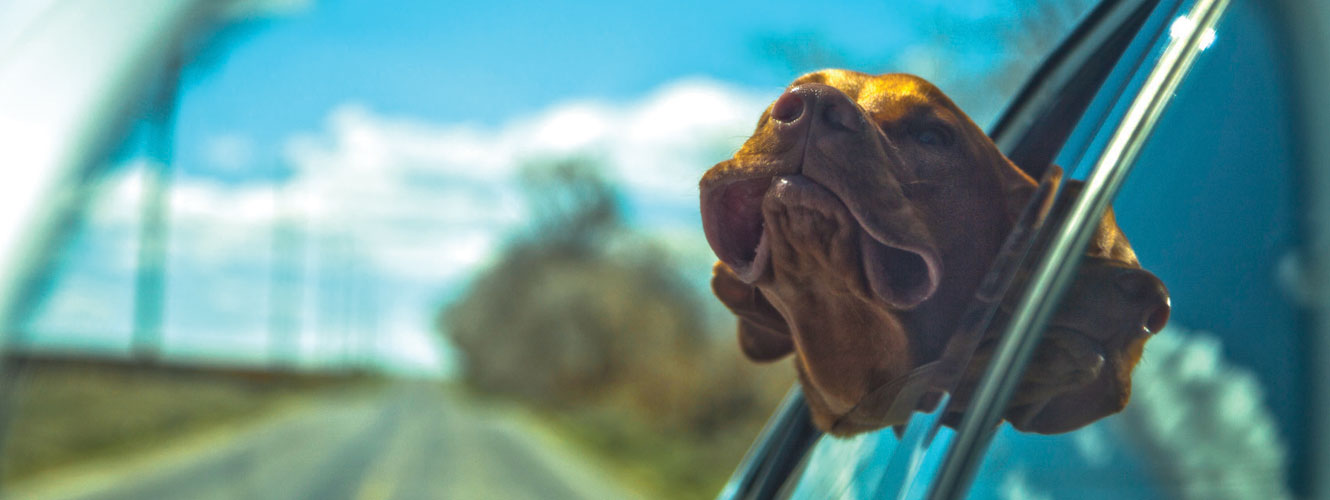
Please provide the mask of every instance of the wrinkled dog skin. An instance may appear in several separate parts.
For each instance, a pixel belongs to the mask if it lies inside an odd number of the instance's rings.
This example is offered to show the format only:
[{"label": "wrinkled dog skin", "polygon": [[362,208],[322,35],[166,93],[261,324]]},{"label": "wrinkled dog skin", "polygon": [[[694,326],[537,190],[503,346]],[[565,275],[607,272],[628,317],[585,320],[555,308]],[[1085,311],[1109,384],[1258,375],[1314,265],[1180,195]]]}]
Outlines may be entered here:
[{"label": "wrinkled dog skin", "polygon": [[[848,435],[903,423],[899,416],[886,415],[902,380],[943,353],[963,311],[1036,185],[1005,158],[986,135],[938,89],[921,78],[902,74],[870,75],[840,70],[825,70],[800,77],[762,114],[755,132],[733,157],[712,167],[701,180],[701,209],[706,237],[720,260],[714,268],[713,291],[739,319],[739,340],[745,355],[756,361],[772,361],[791,354],[816,426],[835,435]],[[1149,333],[1162,327],[1168,316],[1168,295],[1157,278],[1142,269],[1110,214],[1102,222],[1071,292],[1056,316],[1005,416],[1019,429],[1046,433],[1072,430],[1120,410],[1129,398],[1131,370]],[[963,407],[977,373],[966,373],[956,392],[957,407]],[[984,359],[993,343],[985,341],[974,356]]]}]

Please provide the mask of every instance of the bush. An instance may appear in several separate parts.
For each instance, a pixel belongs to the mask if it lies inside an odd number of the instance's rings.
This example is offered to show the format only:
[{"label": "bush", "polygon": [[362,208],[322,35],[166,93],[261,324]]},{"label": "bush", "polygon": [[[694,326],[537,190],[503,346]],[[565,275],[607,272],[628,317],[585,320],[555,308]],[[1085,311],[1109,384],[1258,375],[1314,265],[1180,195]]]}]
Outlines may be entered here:
[{"label": "bush", "polygon": [[527,198],[537,219],[522,234],[516,235],[496,263],[477,277],[460,299],[442,310],[437,323],[463,355],[463,381],[480,392],[514,398],[545,409],[553,422],[586,446],[609,458],[622,471],[673,497],[714,495],[793,379],[787,367],[763,368],[741,359],[732,329],[716,336],[707,331],[703,298],[681,278],[670,257],[660,246],[626,228],[615,191],[589,162],[574,161],[533,167],[524,172]]}]

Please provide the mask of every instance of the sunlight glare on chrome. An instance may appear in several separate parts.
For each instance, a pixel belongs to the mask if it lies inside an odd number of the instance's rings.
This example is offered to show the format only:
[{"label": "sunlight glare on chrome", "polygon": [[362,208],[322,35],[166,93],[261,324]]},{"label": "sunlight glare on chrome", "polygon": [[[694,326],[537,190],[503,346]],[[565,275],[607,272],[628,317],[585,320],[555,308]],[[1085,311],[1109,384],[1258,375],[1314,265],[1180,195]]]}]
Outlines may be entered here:
[{"label": "sunlight glare on chrome", "polygon": [[[1180,16],[1170,25],[1170,39],[1177,39],[1189,36],[1197,27],[1196,22],[1187,16]],[[1203,51],[1214,43],[1216,36],[1215,31],[1211,28],[1205,28],[1199,43],[1199,50]]]}]

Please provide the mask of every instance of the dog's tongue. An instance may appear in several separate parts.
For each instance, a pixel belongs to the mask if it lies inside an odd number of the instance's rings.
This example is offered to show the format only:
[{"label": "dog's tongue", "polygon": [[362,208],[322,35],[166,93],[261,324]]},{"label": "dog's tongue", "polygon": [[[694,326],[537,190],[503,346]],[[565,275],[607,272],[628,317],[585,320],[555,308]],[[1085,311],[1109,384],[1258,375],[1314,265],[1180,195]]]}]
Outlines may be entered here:
[{"label": "dog's tongue", "polygon": [[766,235],[761,207],[772,181],[771,177],[757,177],[713,187],[704,187],[701,194],[701,211],[705,236],[718,257],[730,267],[743,282],[753,283],[766,268],[769,257],[769,246],[766,242]]}]

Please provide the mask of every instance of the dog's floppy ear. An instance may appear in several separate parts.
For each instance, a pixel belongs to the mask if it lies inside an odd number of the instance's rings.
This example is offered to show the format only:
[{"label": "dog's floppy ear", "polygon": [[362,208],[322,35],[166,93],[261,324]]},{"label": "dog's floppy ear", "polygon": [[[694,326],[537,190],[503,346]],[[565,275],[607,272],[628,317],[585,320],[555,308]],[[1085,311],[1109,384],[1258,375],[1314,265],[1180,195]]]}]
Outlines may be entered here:
[{"label": "dog's floppy ear", "polygon": [[[1124,234],[1116,223],[1114,212],[1110,206],[1106,211],[1087,248],[1086,252],[1087,256],[1107,259],[1119,262],[1134,267],[1140,267],[1139,263],[1135,254]],[[1068,189],[1077,192],[1083,187],[1081,182],[1071,180],[1068,184]]]},{"label": "dog's floppy ear", "polygon": [[719,300],[739,318],[738,335],[742,351],[749,358],[755,361],[775,361],[793,352],[793,340],[787,323],[784,319],[755,286],[745,283],[723,262],[717,262],[713,269],[712,289]]},{"label": "dog's floppy ear", "polygon": [[[1037,189],[1039,183],[994,149],[994,153],[999,157],[995,159],[995,168],[1008,221],[1013,223],[1019,219],[1020,215]],[[1054,170],[1048,174],[1054,178],[1053,183],[1059,182],[1061,175],[1061,169],[1054,164],[1047,167]]]}]

